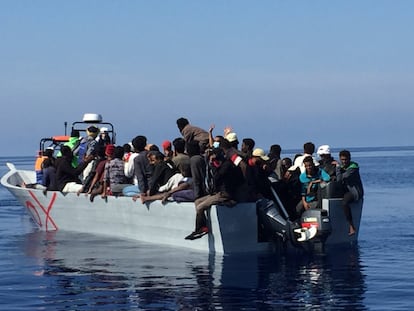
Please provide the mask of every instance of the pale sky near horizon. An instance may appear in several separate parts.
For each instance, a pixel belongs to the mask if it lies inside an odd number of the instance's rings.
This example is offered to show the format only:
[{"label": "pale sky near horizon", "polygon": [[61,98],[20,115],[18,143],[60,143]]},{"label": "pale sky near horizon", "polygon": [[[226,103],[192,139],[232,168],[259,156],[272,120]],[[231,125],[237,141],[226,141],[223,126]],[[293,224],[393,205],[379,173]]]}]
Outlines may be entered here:
[{"label": "pale sky near horizon", "polygon": [[41,138],[64,133],[64,122],[79,121],[84,113],[99,113],[116,127],[119,145],[127,142],[137,135],[145,135],[151,143],[160,145],[162,141],[180,136],[175,122],[178,117],[187,117],[192,124],[208,129],[211,124],[216,124],[215,134],[221,134],[224,127],[231,124],[240,139],[247,137],[255,138],[256,146],[267,150],[271,144],[279,143],[283,149],[301,148],[304,142],[313,141],[316,145],[329,144],[334,148],[372,146],[413,146],[414,45],[412,38],[414,27],[414,1],[242,1],[96,1],[34,1],[0,0],[0,101],[1,105],[0,124],[0,156],[35,155]]}]

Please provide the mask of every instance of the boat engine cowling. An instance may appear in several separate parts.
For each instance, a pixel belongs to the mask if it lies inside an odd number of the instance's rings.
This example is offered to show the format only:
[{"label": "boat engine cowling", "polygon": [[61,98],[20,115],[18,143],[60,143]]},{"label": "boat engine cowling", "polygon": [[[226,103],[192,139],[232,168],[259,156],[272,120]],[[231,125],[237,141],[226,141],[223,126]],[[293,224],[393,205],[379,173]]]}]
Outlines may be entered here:
[{"label": "boat engine cowling", "polygon": [[329,236],[332,230],[330,219],[326,210],[320,209],[309,209],[304,211],[301,217],[301,228],[308,229],[313,227],[317,229],[316,232],[315,238],[320,238],[318,239],[325,240]]},{"label": "boat engine cowling", "polygon": [[257,211],[259,226],[261,229],[264,240],[272,239],[276,237],[284,241],[291,240],[295,238],[294,233],[294,229],[300,228],[298,224],[290,221],[285,217],[281,214],[274,201],[264,199],[257,202]]},{"label": "boat engine cowling", "polygon": [[304,211],[300,219],[300,222],[292,222],[284,216],[276,202],[264,199],[257,202],[257,211],[259,226],[261,230],[261,236],[263,241],[276,238],[280,239],[284,242],[290,241],[295,246],[301,246],[304,242],[311,241],[315,241],[324,242],[331,232],[331,225],[327,210],[317,209],[311,209]]}]

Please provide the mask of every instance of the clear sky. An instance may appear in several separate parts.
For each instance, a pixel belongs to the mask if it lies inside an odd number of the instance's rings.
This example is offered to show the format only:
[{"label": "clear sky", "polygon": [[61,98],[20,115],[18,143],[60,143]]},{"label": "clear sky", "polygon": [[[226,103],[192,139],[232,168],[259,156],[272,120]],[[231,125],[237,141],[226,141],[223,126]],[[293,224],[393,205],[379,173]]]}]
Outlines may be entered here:
[{"label": "clear sky", "polygon": [[301,148],[304,142],[313,141],[316,145],[329,144],[334,148],[344,147],[413,145],[414,118],[414,1],[276,1],[223,1],[148,1],[106,0],[36,1],[0,0],[0,145],[0,156],[19,155],[35,155],[40,138],[64,133],[64,122],[79,121],[84,113],[101,113],[105,120],[113,123],[118,133],[118,145],[127,142],[137,135],[145,135],[151,143],[160,144],[165,139],[173,139],[180,136],[175,122],[178,117],[187,117],[192,124],[208,129],[211,124],[216,124],[215,134],[221,134],[225,125],[231,125],[240,139],[247,137],[255,138],[256,146],[267,150],[271,144],[279,143],[283,149]]}]

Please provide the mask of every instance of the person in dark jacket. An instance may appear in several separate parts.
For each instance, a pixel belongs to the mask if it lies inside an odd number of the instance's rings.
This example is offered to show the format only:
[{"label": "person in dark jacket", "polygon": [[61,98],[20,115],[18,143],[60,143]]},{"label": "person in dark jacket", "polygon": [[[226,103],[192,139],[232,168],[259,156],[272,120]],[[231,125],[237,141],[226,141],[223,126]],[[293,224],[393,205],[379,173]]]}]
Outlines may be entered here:
[{"label": "person in dark jacket", "polygon": [[78,192],[82,187],[82,183],[79,177],[88,164],[92,161],[94,157],[93,155],[89,155],[85,157],[83,162],[81,163],[75,168],[72,166],[73,156],[72,149],[68,146],[62,146],[61,151],[62,156],[57,158],[55,163],[56,167],[56,186],[57,190],[64,192]]},{"label": "person in dark jacket", "polygon": [[339,154],[339,158],[341,163],[337,165],[336,170],[336,180],[341,183],[343,187],[344,193],[342,204],[344,210],[345,216],[349,224],[349,235],[355,234],[356,230],[353,222],[351,210],[350,203],[363,199],[364,191],[362,182],[359,171],[359,165],[355,162],[351,161],[351,153],[347,150],[342,150]]},{"label": "person in dark jacket", "polygon": [[148,151],[145,149],[147,144],[147,138],[142,135],[138,135],[132,140],[132,144],[136,153],[139,154],[133,159],[133,163],[134,175],[137,179],[139,192],[144,195],[149,195],[149,191],[151,184],[151,180],[153,169],[149,162],[148,157]]},{"label": "person in dark jacket", "polygon": [[317,153],[320,158],[319,163],[320,168],[324,169],[330,176],[332,181],[336,179],[336,167],[339,163],[332,157],[329,145],[322,145],[318,148]]},{"label": "person in dark jacket", "polygon": [[190,157],[190,166],[193,183],[194,196],[196,200],[197,199],[206,195],[207,194],[205,182],[206,174],[206,162],[205,158],[201,154],[201,150],[199,145],[197,141],[191,141],[187,143],[187,152]]},{"label": "person in dark jacket", "polygon": [[[150,151],[148,154],[149,163],[153,166],[153,170],[151,180],[151,182],[148,195],[151,196],[157,193],[160,187],[166,184],[171,177],[177,172],[177,169],[173,166],[171,162],[164,160],[164,155],[159,151]],[[141,200],[146,195],[141,194]]]},{"label": "person in dark jacket", "polygon": [[200,198],[195,201],[196,215],[195,231],[189,235],[184,239],[192,240],[200,238],[209,232],[207,225],[207,219],[205,213],[212,205],[227,205],[232,206],[236,204],[237,191],[239,186],[244,182],[244,176],[239,166],[237,166],[229,159],[225,158],[223,150],[220,148],[214,148],[209,155],[209,164],[212,168],[213,172],[213,187],[211,190],[210,194]]}]

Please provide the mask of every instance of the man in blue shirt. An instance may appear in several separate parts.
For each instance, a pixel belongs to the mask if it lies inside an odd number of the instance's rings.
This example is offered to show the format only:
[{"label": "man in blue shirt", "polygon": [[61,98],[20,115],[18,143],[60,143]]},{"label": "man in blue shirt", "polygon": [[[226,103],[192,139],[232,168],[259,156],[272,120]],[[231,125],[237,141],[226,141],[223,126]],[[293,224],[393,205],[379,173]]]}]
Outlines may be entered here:
[{"label": "man in blue shirt", "polygon": [[319,205],[320,198],[319,196],[321,184],[325,183],[330,181],[330,177],[328,173],[324,170],[316,166],[315,165],[312,156],[308,156],[304,158],[303,163],[305,170],[300,176],[299,179],[302,185],[302,189],[301,193],[302,197],[301,201],[296,205],[296,210],[299,216],[306,210],[313,208],[318,208],[320,204]]}]

